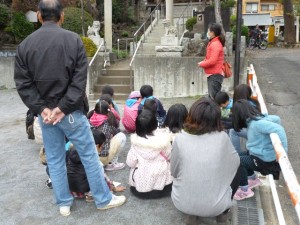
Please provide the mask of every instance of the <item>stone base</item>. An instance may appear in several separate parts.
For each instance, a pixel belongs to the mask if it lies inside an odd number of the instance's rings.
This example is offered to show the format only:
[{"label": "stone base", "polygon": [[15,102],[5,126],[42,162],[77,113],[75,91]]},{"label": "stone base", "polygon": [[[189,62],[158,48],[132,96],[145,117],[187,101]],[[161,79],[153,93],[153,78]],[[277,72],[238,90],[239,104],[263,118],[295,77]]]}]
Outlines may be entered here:
[{"label": "stone base", "polygon": [[180,57],[182,56],[182,52],[184,47],[182,46],[156,46],[155,48],[156,52],[156,56],[159,57]]},{"label": "stone base", "polygon": [[182,53],[180,52],[156,52],[156,57],[182,57]]},{"label": "stone base", "polygon": [[166,46],[177,46],[178,44],[178,37],[172,36],[165,36],[161,37],[161,45]]}]

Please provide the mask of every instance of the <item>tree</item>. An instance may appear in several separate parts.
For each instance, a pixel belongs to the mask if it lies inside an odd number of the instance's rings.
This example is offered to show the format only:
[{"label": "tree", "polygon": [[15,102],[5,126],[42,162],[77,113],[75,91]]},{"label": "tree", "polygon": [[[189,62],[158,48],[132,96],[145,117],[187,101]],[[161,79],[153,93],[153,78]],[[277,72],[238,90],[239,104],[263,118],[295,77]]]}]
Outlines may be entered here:
[{"label": "tree", "polygon": [[84,9],[83,0],[81,0],[81,17],[82,25],[81,23],[82,27],[82,36],[85,36],[84,25]]},{"label": "tree", "polygon": [[13,0],[12,3],[12,9],[17,12],[23,12],[25,13],[30,10],[35,11],[37,11],[38,5],[39,0]]},{"label": "tree", "polygon": [[214,7],[215,15],[216,23],[219,23],[221,25],[222,29],[222,33],[225,34],[224,27],[223,29],[223,24],[221,16],[221,4],[220,0],[215,0],[214,3]]},{"label": "tree", "polygon": [[294,19],[294,12],[293,7],[292,0],[285,0],[283,1],[284,11],[284,25],[285,23],[284,32],[284,39],[286,43],[292,44],[296,43],[296,33]]}]

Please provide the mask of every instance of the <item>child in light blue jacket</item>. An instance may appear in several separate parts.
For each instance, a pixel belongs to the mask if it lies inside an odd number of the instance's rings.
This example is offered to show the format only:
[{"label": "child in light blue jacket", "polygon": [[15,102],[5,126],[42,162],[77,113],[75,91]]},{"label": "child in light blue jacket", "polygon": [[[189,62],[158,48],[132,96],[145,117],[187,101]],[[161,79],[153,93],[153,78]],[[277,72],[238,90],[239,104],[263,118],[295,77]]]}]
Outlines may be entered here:
[{"label": "child in light blue jacket", "polygon": [[246,147],[248,151],[246,152],[239,153],[241,162],[243,168],[241,176],[240,187],[234,197],[237,200],[241,200],[252,197],[254,193],[251,189],[261,184],[261,181],[255,175],[254,171],[257,171],[264,175],[273,174],[274,179],[279,179],[280,167],[276,159],[276,154],[270,138],[270,133],[276,133],[279,137],[286,152],[288,151],[287,140],[286,134],[284,129],[280,124],[280,117],[273,115],[262,115],[259,110],[253,106],[246,100],[242,99],[235,102],[232,109],[233,127],[237,132],[243,128],[247,128],[247,140]]}]

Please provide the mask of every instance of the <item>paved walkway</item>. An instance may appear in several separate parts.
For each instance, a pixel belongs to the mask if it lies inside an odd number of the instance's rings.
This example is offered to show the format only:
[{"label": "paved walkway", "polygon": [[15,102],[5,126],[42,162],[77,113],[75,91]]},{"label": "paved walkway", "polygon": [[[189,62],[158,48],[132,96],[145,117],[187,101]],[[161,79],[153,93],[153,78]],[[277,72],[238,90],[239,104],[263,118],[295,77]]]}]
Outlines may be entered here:
[{"label": "paved walkway", "polygon": [[[16,90],[0,90],[0,110],[1,114],[0,123],[0,141],[1,145],[0,166],[0,206],[1,210],[0,217],[0,224],[10,225],[15,224],[29,225],[38,224],[80,224],[125,225],[155,225],[164,224],[168,225],[172,224],[176,225],[183,224],[184,219],[182,213],[176,210],[172,203],[171,198],[166,198],[158,200],[141,200],[131,195],[128,189],[124,193],[128,200],[123,206],[105,211],[98,211],[93,203],[87,203],[82,200],[75,200],[70,217],[65,218],[59,215],[58,207],[53,204],[53,197],[52,190],[46,188],[44,183],[47,178],[45,171],[45,166],[40,164],[38,154],[41,146],[28,139],[25,130],[25,116],[27,109],[22,102],[17,94]],[[110,172],[107,174],[114,180],[120,182],[128,187],[129,168],[127,166],[125,170]],[[167,109],[172,104],[176,102],[183,102],[189,107],[195,99],[191,98],[186,98],[182,99],[178,99],[162,100]],[[120,155],[120,162],[125,162],[130,145],[128,139],[124,150]],[[120,105],[120,109],[124,108]]]}]

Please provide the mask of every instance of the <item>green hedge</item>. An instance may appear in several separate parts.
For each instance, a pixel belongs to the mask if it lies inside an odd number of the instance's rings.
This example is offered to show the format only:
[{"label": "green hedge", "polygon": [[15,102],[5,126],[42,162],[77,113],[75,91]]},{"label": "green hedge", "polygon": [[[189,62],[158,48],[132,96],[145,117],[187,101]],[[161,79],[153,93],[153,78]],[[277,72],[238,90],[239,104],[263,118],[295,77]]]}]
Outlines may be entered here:
[{"label": "green hedge", "polygon": [[[249,28],[246,26],[242,25],[241,28],[241,36],[245,36],[246,38],[247,43],[249,40]],[[237,25],[233,26],[232,30],[233,34],[233,39],[235,42],[236,34],[236,26]]]},{"label": "green hedge", "polygon": [[10,19],[10,9],[5,5],[4,4],[0,4],[0,28],[2,28],[6,27]]},{"label": "green hedge", "polygon": [[17,42],[21,41],[27,37],[29,35],[35,30],[34,27],[33,23],[29,22],[26,18],[25,14],[20,12],[15,12],[17,13],[13,13],[12,19],[9,24],[5,29],[6,32],[13,34]]},{"label": "green hedge", "polygon": [[[73,7],[68,7],[64,9],[64,22],[62,25],[63,28],[74,32],[78,34],[82,35],[82,23],[81,16],[82,18],[82,13],[81,9]],[[84,29],[86,34],[88,27],[88,26],[92,26],[93,22],[93,18],[92,17],[88,12],[84,11]]]},{"label": "green hedge", "polygon": [[86,52],[87,57],[93,57],[97,50],[97,47],[91,39],[87,37],[82,37],[81,35],[81,39],[84,45]]},{"label": "green hedge", "polygon": [[187,30],[192,31],[193,30],[193,26],[197,23],[197,17],[193,17],[189,18],[186,22],[186,28]]}]

